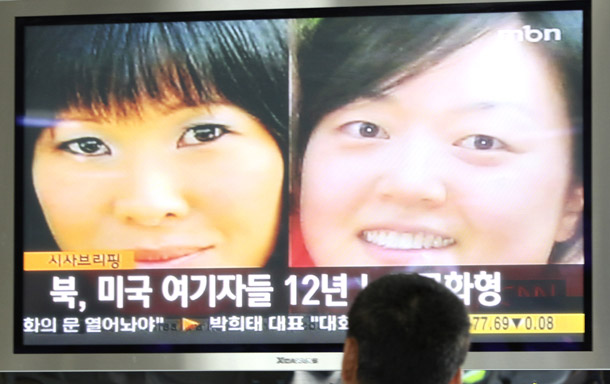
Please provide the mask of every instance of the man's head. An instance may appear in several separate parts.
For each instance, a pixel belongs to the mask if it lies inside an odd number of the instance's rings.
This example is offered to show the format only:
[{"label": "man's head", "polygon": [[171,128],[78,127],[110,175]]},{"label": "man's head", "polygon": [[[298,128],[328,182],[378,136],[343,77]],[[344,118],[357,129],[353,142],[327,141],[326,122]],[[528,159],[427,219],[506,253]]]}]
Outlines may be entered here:
[{"label": "man's head", "polygon": [[460,367],[464,361],[469,345],[469,319],[466,309],[460,299],[447,288],[428,278],[413,274],[409,275],[399,274],[383,277],[373,282],[362,291],[356,299],[349,312],[349,328],[345,344],[342,376],[345,383],[370,384],[411,382],[421,384],[444,384],[460,382]]}]

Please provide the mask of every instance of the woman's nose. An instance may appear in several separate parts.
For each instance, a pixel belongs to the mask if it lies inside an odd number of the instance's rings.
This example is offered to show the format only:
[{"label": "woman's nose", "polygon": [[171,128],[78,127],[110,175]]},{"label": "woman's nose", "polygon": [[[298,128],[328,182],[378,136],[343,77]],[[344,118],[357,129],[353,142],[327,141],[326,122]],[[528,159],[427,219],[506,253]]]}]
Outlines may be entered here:
[{"label": "woman's nose", "polygon": [[114,204],[114,215],[125,222],[145,226],[160,226],[174,221],[189,214],[189,205],[183,194],[170,165],[161,159],[142,162],[130,167],[130,171],[125,173],[124,179],[121,184],[122,188]]},{"label": "woman's nose", "polygon": [[444,161],[443,153],[439,151],[439,145],[432,140],[421,140],[413,139],[393,143],[391,148],[385,153],[381,168],[383,173],[378,183],[378,191],[383,199],[395,201],[402,205],[419,205],[429,207],[433,207],[441,205],[446,201],[447,197],[446,175],[448,170]]}]

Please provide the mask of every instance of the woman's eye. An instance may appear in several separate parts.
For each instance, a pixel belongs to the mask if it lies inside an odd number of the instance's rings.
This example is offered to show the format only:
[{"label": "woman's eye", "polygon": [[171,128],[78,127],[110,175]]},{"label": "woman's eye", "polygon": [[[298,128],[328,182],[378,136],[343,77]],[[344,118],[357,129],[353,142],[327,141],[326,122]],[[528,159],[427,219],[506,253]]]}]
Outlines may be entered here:
[{"label": "woman's eye", "polygon": [[474,135],[468,136],[456,142],[455,146],[456,145],[469,149],[478,150],[495,150],[502,149],[506,148],[506,144],[500,140],[496,138],[491,136],[478,134],[479,135]]},{"label": "woman's eye", "polygon": [[181,137],[178,143],[178,147],[182,147],[196,145],[216,140],[230,131],[223,125],[215,124],[205,124],[203,125],[198,125],[187,129]]},{"label": "woman's eye", "polygon": [[341,126],[341,130],[355,137],[360,138],[367,138],[388,139],[389,137],[386,131],[379,126],[373,123],[365,121],[358,121],[345,124]]},{"label": "woman's eye", "polygon": [[59,149],[69,152],[73,154],[85,156],[101,156],[110,155],[111,151],[109,147],[101,140],[97,138],[91,137],[85,137],[64,142],[60,144]]}]

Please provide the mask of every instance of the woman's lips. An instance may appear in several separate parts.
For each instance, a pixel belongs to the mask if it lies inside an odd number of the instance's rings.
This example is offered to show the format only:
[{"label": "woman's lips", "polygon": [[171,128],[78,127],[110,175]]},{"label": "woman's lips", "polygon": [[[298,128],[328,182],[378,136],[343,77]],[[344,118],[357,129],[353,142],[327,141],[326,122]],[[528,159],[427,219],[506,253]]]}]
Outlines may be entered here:
[{"label": "woman's lips", "polygon": [[135,260],[138,262],[164,262],[189,256],[193,254],[202,252],[213,247],[160,247],[162,248],[150,249],[135,249]]},{"label": "woman's lips", "polygon": [[436,234],[421,231],[415,232],[402,232],[387,230],[366,230],[361,232],[360,238],[366,242],[386,249],[399,250],[439,249],[449,247],[457,242],[453,238]]}]

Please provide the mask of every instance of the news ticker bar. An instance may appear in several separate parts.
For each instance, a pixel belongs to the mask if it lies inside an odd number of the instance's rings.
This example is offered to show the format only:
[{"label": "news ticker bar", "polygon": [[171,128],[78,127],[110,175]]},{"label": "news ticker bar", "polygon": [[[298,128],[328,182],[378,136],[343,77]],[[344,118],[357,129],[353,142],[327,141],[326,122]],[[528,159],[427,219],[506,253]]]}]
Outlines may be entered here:
[{"label": "news ticker bar", "polygon": [[560,314],[470,314],[471,328],[471,334],[539,334],[562,333],[585,333],[585,318],[583,313],[562,313]]}]

